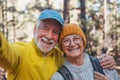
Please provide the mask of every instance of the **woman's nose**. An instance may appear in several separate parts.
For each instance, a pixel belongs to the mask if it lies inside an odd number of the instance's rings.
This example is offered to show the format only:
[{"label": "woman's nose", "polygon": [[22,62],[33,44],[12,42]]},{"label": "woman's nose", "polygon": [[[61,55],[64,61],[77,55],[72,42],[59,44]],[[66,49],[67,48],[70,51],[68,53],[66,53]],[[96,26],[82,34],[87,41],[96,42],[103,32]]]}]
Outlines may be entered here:
[{"label": "woman's nose", "polygon": [[74,46],[75,44],[73,40],[71,40],[70,45],[70,46]]}]

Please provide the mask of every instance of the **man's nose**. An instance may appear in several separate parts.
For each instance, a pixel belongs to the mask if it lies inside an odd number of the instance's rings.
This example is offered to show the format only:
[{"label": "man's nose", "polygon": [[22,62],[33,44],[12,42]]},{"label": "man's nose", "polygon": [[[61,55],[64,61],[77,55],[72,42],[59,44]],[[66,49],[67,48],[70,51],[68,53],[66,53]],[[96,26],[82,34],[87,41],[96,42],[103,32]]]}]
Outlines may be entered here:
[{"label": "man's nose", "polygon": [[52,31],[49,31],[46,36],[48,39],[52,39]]}]

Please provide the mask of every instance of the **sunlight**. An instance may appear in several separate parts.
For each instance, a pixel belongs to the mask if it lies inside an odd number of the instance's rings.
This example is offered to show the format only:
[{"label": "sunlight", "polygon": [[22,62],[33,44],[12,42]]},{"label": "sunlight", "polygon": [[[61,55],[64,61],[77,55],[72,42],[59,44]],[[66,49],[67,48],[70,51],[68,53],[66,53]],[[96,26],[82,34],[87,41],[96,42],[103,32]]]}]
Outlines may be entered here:
[{"label": "sunlight", "polygon": [[30,0],[26,0],[22,1],[21,0],[17,0],[17,9],[20,10],[25,10],[26,9],[26,5],[30,2]]}]

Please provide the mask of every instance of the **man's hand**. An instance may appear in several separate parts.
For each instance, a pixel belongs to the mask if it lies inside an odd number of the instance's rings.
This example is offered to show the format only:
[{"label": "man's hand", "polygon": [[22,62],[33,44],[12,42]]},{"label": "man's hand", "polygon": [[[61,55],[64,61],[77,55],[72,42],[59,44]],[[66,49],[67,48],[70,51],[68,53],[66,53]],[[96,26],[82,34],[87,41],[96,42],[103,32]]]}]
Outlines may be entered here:
[{"label": "man's hand", "polygon": [[94,74],[94,80],[109,80],[109,78],[107,76],[95,71]]},{"label": "man's hand", "polygon": [[0,68],[0,80],[1,80],[5,77],[3,77],[5,74],[4,69]]},{"label": "man's hand", "polygon": [[113,56],[108,55],[106,54],[102,54],[100,57],[99,55],[100,59],[100,63],[102,67],[102,68],[107,69],[115,69],[116,67],[116,63],[113,57]]}]

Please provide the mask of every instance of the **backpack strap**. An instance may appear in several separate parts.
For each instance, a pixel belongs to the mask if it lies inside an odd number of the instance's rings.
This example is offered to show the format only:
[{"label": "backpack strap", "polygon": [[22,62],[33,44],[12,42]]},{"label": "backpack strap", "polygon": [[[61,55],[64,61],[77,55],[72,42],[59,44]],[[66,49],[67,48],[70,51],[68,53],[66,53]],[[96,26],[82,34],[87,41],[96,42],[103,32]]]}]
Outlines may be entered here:
[{"label": "backpack strap", "polygon": [[58,71],[64,78],[66,80],[73,80],[72,74],[70,72],[63,64],[60,69]]},{"label": "backpack strap", "polygon": [[95,57],[89,55],[91,63],[92,63],[94,71],[100,72],[100,73],[105,75],[105,74],[101,65],[100,64],[99,60]]}]

